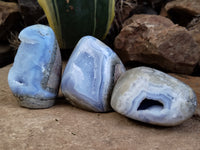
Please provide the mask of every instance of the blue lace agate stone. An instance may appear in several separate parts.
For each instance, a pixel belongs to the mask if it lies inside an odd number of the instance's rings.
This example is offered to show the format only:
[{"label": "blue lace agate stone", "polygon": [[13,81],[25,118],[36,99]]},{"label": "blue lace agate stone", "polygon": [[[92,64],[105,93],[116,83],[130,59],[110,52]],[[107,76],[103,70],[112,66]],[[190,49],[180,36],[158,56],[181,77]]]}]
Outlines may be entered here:
[{"label": "blue lace agate stone", "polygon": [[34,25],[26,28],[19,33],[19,38],[21,42],[14,60],[14,63],[8,74],[8,82],[11,90],[16,97],[18,97],[19,104],[24,107],[31,108],[47,108],[53,105],[58,92],[60,82],[61,74],[61,59],[60,50],[56,39],[53,31],[50,27],[42,25]]},{"label": "blue lace agate stone", "polygon": [[192,89],[187,85],[175,78],[171,76],[157,70],[145,67],[139,67],[130,70],[123,74],[118,80],[115,86],[112,94],[111,105],[113,109],[121,114],[133,119],[147,123],[158,125],[167,126],[172,126],[177,125],[181,123],[185,120],[191,117],[195,111],[197,103],[196,100],[196,96]]},{"label": "blue lace agate stone", "polygon": [[83,109],[91,111],[100,112],[105,112],[111,110],[110,103],[110,99],[112,90],[115,82],[122,73],[126,71],[122,63],[116,54],[107,46],[97,39],[93,37],[89,36],[85,36],[79,41],[72,54],[67,64],[62,78],[61,85],[61,89],[63,93],[66,98],[71,104]]}]

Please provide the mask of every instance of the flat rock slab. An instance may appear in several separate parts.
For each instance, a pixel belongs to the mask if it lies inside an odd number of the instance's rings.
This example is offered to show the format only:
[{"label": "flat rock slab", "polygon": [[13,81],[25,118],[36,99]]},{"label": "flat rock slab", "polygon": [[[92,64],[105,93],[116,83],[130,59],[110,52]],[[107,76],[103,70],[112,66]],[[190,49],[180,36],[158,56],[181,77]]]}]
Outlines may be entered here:
[{"label": "flat rock slab", "polygon": [[[97,150],[106,149],[110,150],[117,149],[124,149],[122,150],[131,149],[140,150],[155,149],[159,150],[164,149],[169,149],[174,150],[179,149],[183,150],[190,149],[200,149],[200,111],[200,107],[198,106],[196,114],[190,119],[178,126],[169,128],[165,128],[156,126],[152,126],[129,119],[115,112],[107,113],[95,113],[89,112],[73,107],[65,101],[61,94],[56,105],[48,109],[33,110],[20,107],[11,92],[8,86],[7,79],[8,72],[11,66],[10,65],[0,69],[0,140],[0,149],[11,149],[15,148],[16,150],[31,149],[46,149],[51,150],[74,149],[78,150],[93,149]],[[173,75],[192,87],[196,93],[198,98],[198,102],[200,103],[200,78],[187,76]]]}]

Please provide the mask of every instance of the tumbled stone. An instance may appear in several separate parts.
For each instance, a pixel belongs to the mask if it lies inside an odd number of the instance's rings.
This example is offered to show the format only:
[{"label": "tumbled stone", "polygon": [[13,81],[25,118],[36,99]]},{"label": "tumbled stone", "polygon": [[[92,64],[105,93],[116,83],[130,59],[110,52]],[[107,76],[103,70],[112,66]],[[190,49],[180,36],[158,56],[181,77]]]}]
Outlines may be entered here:
[{"label": "tumbled stone", "polygon": [[19,37],[21,43],[16,54],[13,66],[10,70],[8,76],[8,81],[10,88],[13,93],[18,99],[21,106],[31,108],[47,108],[53,105],[58,92],[60,80],[61,70],[61,57],[59,47],[53,31],[50,27],[42,25],[34,25],[26,28],[20,32]]},{"label": "tumbled stone", "polygon": [[110,103],[110,98],[114,83],[118,78],[125,70],[123,65],[117,55],[107,46],[96,38],[89,36],[85,36],[79,41],[74,50],[66,66],[63,76],[62,75],[61,88],[62,92],[66,98],[71,104],[86,110],[98,112],[105,112],[111,110]]},{"label": "tumbled stone", "polygon": [[181,123],[191,117],[195,111],[197,103],[196,100],[196,96],[193,90],[187,85],[175,78],[160,71],[151,68],[145,67],[140,67],[129,70],[120,77],[117,82],[115,86],[112,94],[111,105],[114,110],[130,118],[147,123],[158,125],[167,126],[172,126],[177,125]]},{"label": "tumbled stone", "polygon": [[135,15],[125,22],[123,28],[120,33],[115,39],[114,46],[115,46],[115,50],[124,63],[131,62],[137,62],[141,63],[161,69],[176,73],[191,74],[194,70],[199,60],[200,56],[200,47],[195,41],[187,30],[183,27],[174,24],[168,19],[160,16],[154,15]]}]

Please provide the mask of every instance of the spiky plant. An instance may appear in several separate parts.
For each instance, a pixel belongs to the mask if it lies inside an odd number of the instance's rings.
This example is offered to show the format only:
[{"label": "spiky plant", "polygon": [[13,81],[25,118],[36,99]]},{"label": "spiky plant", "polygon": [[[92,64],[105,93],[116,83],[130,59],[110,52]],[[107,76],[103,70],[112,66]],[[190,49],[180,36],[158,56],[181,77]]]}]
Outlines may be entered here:
[{"label": "spiky plant", "polygon": [[10,32],[10,38],[8,40],[11,48],[13,52],[13,55],[15,55],[20,44],[20,40],[18,38],[19,33],[15,32],[16,33]]}]

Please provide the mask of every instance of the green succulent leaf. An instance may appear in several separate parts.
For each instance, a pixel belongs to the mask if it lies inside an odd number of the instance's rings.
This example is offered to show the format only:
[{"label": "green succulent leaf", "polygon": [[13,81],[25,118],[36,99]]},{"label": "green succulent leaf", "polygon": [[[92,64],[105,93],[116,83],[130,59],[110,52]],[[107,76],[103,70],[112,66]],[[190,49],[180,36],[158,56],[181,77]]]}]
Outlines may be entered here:
[{"label": "green succulent leaf", "polygon": [[39,3],[43,9],[47,17],[50,27],[53,29],[55,33],[60,46],[60,48],[66,49],[67,48],[73,48],[76,44],[80,38],[86,35],[90,35],[94,36],[99,39],[104,39],[106,36],[109,30],[114,17],[114,10],[115,0],[38,0]]}]

